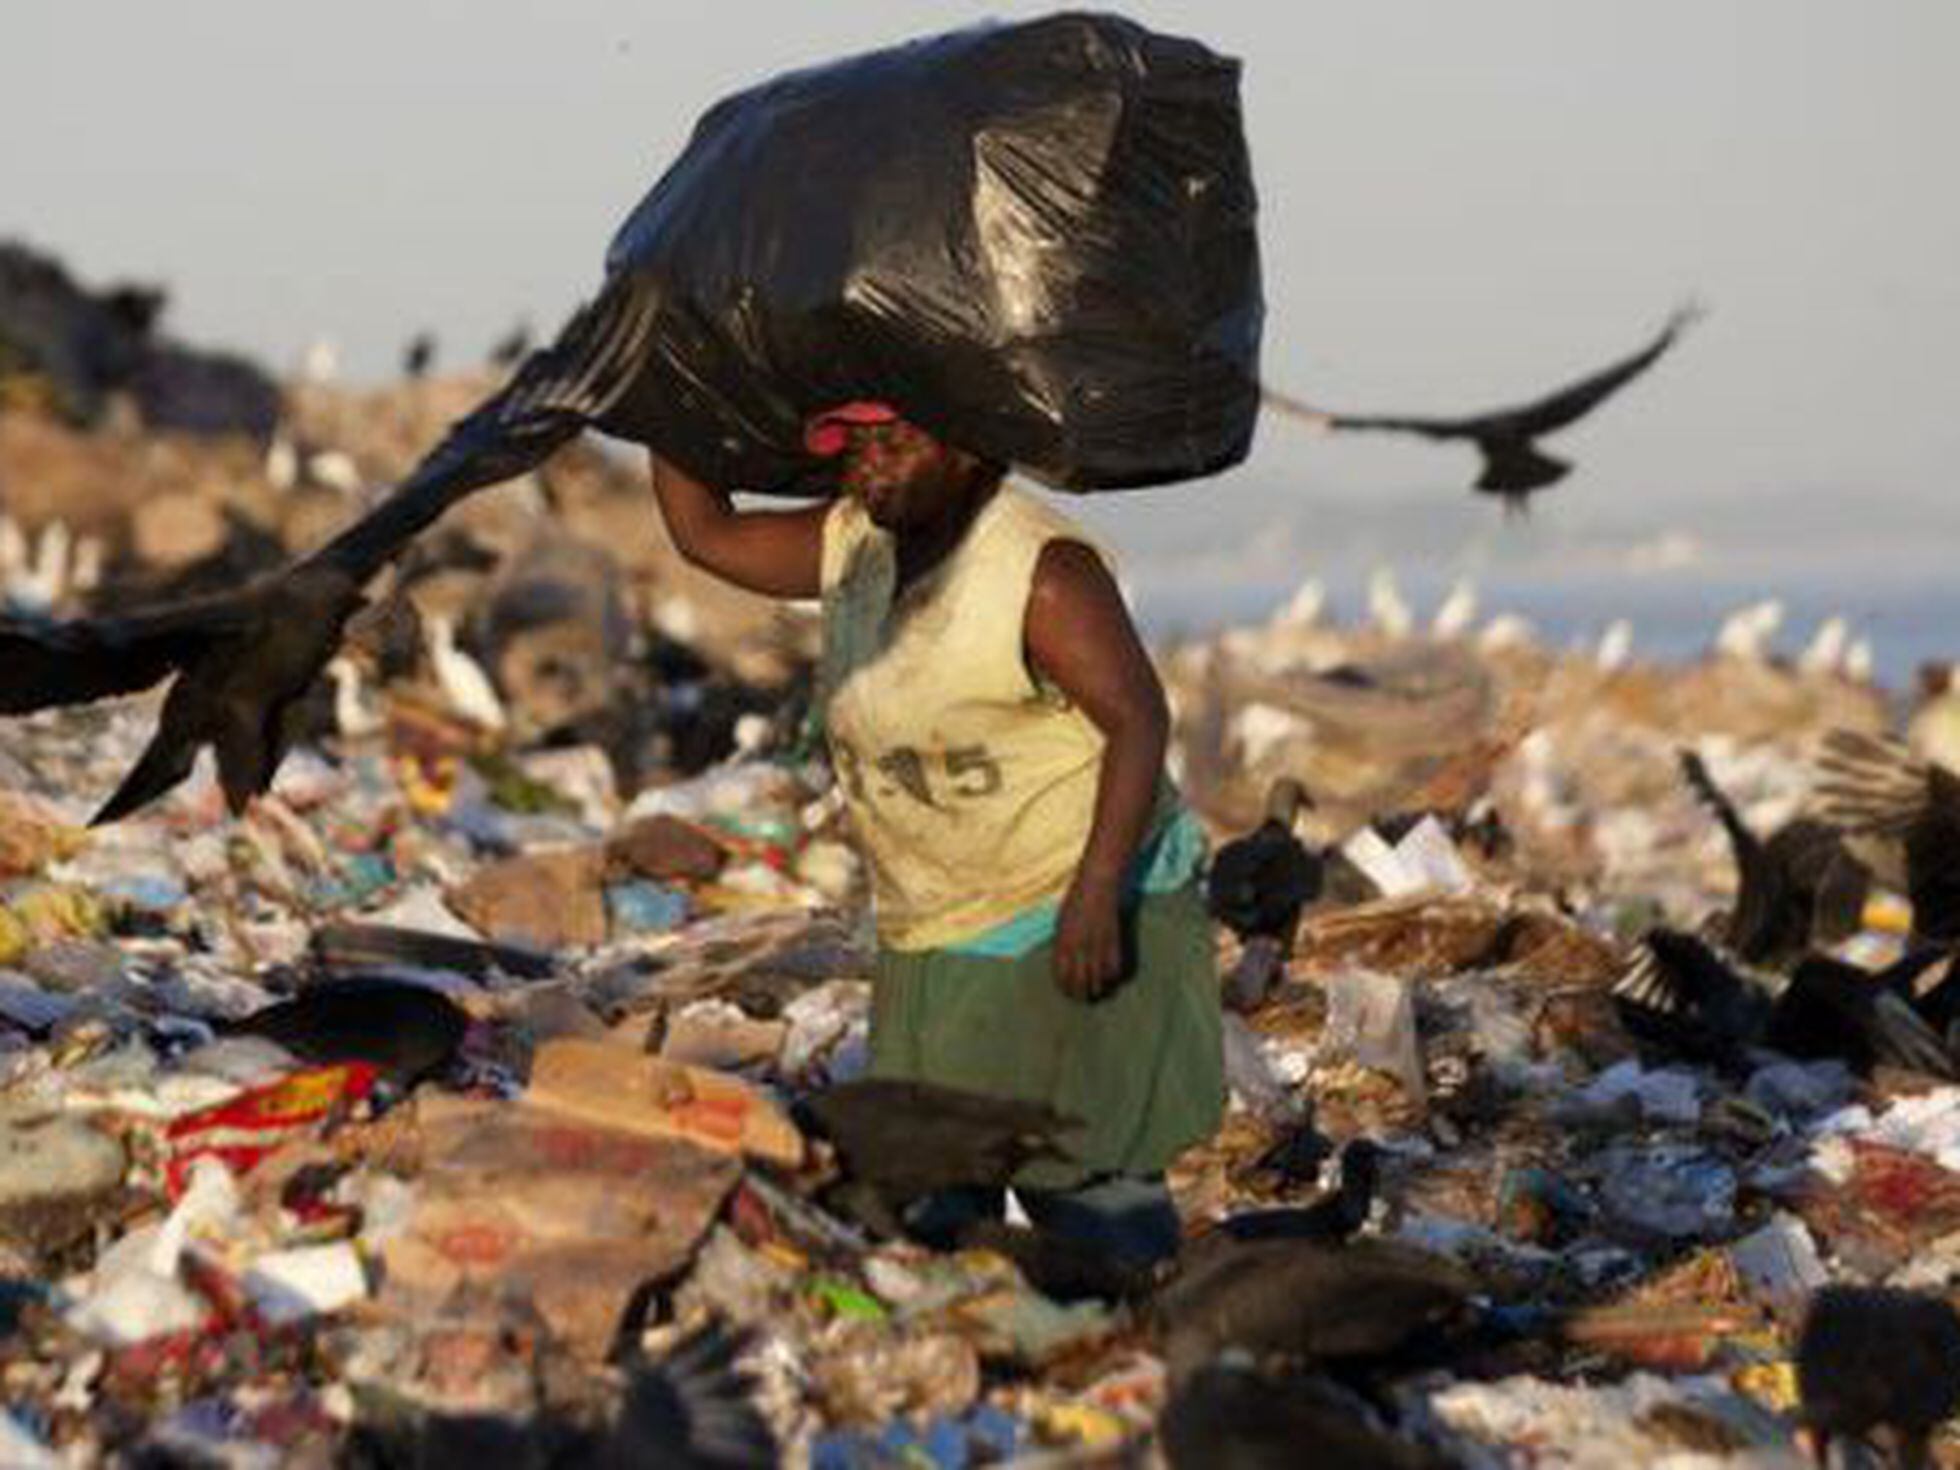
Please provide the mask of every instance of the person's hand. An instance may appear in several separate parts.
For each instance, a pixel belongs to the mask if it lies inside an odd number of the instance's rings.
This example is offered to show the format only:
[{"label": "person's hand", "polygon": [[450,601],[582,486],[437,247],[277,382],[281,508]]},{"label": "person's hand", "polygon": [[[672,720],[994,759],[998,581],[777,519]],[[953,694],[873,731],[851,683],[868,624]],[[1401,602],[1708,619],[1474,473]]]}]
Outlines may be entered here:
[{"label": "person's hand", "polygon": [[1124,964],[1120,912],[1120,886],[1115,880],[1105,880],[1078,873],[1061,905],[1053,948],[1054,981],[1072,1000],[1092,1001],[1107,991],[1120,976]]}]

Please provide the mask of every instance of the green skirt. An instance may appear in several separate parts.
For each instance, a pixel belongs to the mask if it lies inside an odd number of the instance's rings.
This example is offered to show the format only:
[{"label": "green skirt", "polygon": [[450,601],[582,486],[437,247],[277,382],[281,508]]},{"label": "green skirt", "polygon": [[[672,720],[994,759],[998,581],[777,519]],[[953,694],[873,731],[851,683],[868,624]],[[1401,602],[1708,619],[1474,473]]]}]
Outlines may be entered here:
[{"label": "green skirt", "polygon": [[1127,915],[1136,969],[1113,991],[1096,1002],[1074,1002],[1054,983],[1050,943],[1014,960],[941,951],[880,951],[871,1020],[871,1074],[919,1080],[991,1095],[1043,1102],[1086,1125],[1068,1140],[1077,1162],[1031,1164],[1016,1181],[1029,1187],[1066,1189],[1101,1173],[1149,1174],[1161,1171],[1183,1150],[1213,1135],[1222,1117],[1224,1098],[1220,997],[1210,922],[1195,882],[1170,892],[1148,895]]}]

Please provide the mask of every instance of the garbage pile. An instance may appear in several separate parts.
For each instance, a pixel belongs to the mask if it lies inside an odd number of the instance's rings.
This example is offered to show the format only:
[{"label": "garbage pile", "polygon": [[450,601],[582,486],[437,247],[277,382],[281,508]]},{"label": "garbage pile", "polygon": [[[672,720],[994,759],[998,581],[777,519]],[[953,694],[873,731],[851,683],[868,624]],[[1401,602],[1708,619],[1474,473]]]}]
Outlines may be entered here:
[{"label": "garbage pile", "polygon": [[[270,794],[233,822],[208,768],[138,817],[91,831],[83,823],[147,737],[157,695],[0,722],[0,1462],[227,1464],[660,1463],[846,1466],[1105,1463],[1157,1447],[1189,1466],[1232,1437],[1347,1444],[1356,1464],[1797,1463],[1798,1324],[1826,1284],[1947,1290],[1960,1261],[1960,1089],[1942,1037],[1874,1022],[1864,1052],[1801,1012],[1844,991],[1788,954],[1787,912],[1810,950],[1872,974],[1901,956],[1914,914],[1880,863],[1848,906],[1824,879],[1765,909],[1752,858],[1815,806],[1814,753],[1824,731],[1887,729],[1884,694],[1858,681],[1730,655],[1670,668],[1560,654],[1532,642],[1399,634],[1298,615],[1163,651],[1181,782],[1222,842],[1254,827],[1276,777],[1297,781],[1314,880],[1261,982],[1230,991],[1227,1125],[1172,1175],[1190,1239],[1170,1281],[1123,1280],[1014,1226],[943,1253],[892,1236],[864,1200],[936,1160],[857,1153],[836,1098],[920,1129],[942,1100],[864,1090],[872,950],[863,879],[806,714],[810,621],[696,579],[664,545],[637,469],[584,446],[446,518],[369,614]],[[14,546],[0,589],[16,613],[62,613],[234,579],[313,545],[362,508],[483,385],[435,378],[372,392],[296,386],[270,446],[0,415],[0,490]],[[1220,929],[1220,976],[1236,975],[1254,941]]]}]

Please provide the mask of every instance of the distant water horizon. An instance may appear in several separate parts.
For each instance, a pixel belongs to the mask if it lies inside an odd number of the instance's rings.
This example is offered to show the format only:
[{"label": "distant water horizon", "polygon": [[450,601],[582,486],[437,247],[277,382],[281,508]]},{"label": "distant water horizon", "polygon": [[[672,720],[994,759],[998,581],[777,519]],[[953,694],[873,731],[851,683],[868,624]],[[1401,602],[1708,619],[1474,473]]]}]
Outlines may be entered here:
[{"label": "distant water horizon", "polygon": [[[1634,661],[1690,663],[1708,651],[1724,617],[1743,606],[1772,597],[1782,601],[1786,615],[1770,645],[1774,653],[1793,659],[1803,651],[1822,622],[1833,615],[1847,619],[1851,637],[1871,640],[1877,681],[1894,692],[1909,688],[1922,661],[1960,659],[1960,580],[1923,576],[1892,580],[1810,576],[1783,580],[1720,576],[1605,573],[1576,578],[1496,569],[1471,581],[1478,596],[1477,626],[1504,612],[1520,615],[1532,624],[1541,643],[1550,648],[1589,647],[1616,618],[1631,620]],[[1267,620],[1290,599],[1301,583],[1257,578],[1229,586],[1177,578],[1160,569],[1131,588],[1146,636],[1158,641],[1205,635]],[[1328,599],[1324,619],[1351,626],[1366,621],[1367,570],[1345,566],[1321,577]],[[1455,584],[1455,578],[1425,568],[1397,572],[1397,584],[1423,627]]]}]

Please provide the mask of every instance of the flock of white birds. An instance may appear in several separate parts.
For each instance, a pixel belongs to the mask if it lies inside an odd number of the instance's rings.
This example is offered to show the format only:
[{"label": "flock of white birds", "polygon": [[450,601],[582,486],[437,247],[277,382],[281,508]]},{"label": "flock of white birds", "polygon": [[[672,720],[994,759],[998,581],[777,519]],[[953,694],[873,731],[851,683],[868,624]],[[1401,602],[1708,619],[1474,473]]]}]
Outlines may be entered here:
[{"label": "flock of white birds", "polygon": [[[1537,629],[1518,613],[1500,612],[1479,624],[1480,594],[1471,578],[1459,578],[1445,595],[1424,628],[1389,567],[1377,565],[1366,582],[1364,628],[1392,641],[1422,635],[1441,640],[1469,640],[1488,653],[1538,642]],[[1876,657],[1870,637],[1856,636],[1845,616],[1833,614],[1821,619],[1793,665],[1805,675],[1871,682]],[[1773,659],[1775,639],[1786,621],[1785,603],[1773,597],[1749,603],[1728,613],[1716,627],[1707,649],[1712,656],[1765,664]],[[1273,620],[1284,627],[1307,628],[1320,624],[1329,615],[1330,601],[1324,582],[1309,577],[1280,609]],[[1610,673],[1626,666],[1634,655],[1633,623],[1625,617],[1612,620],[1589,645],[1599,668]]]}]

